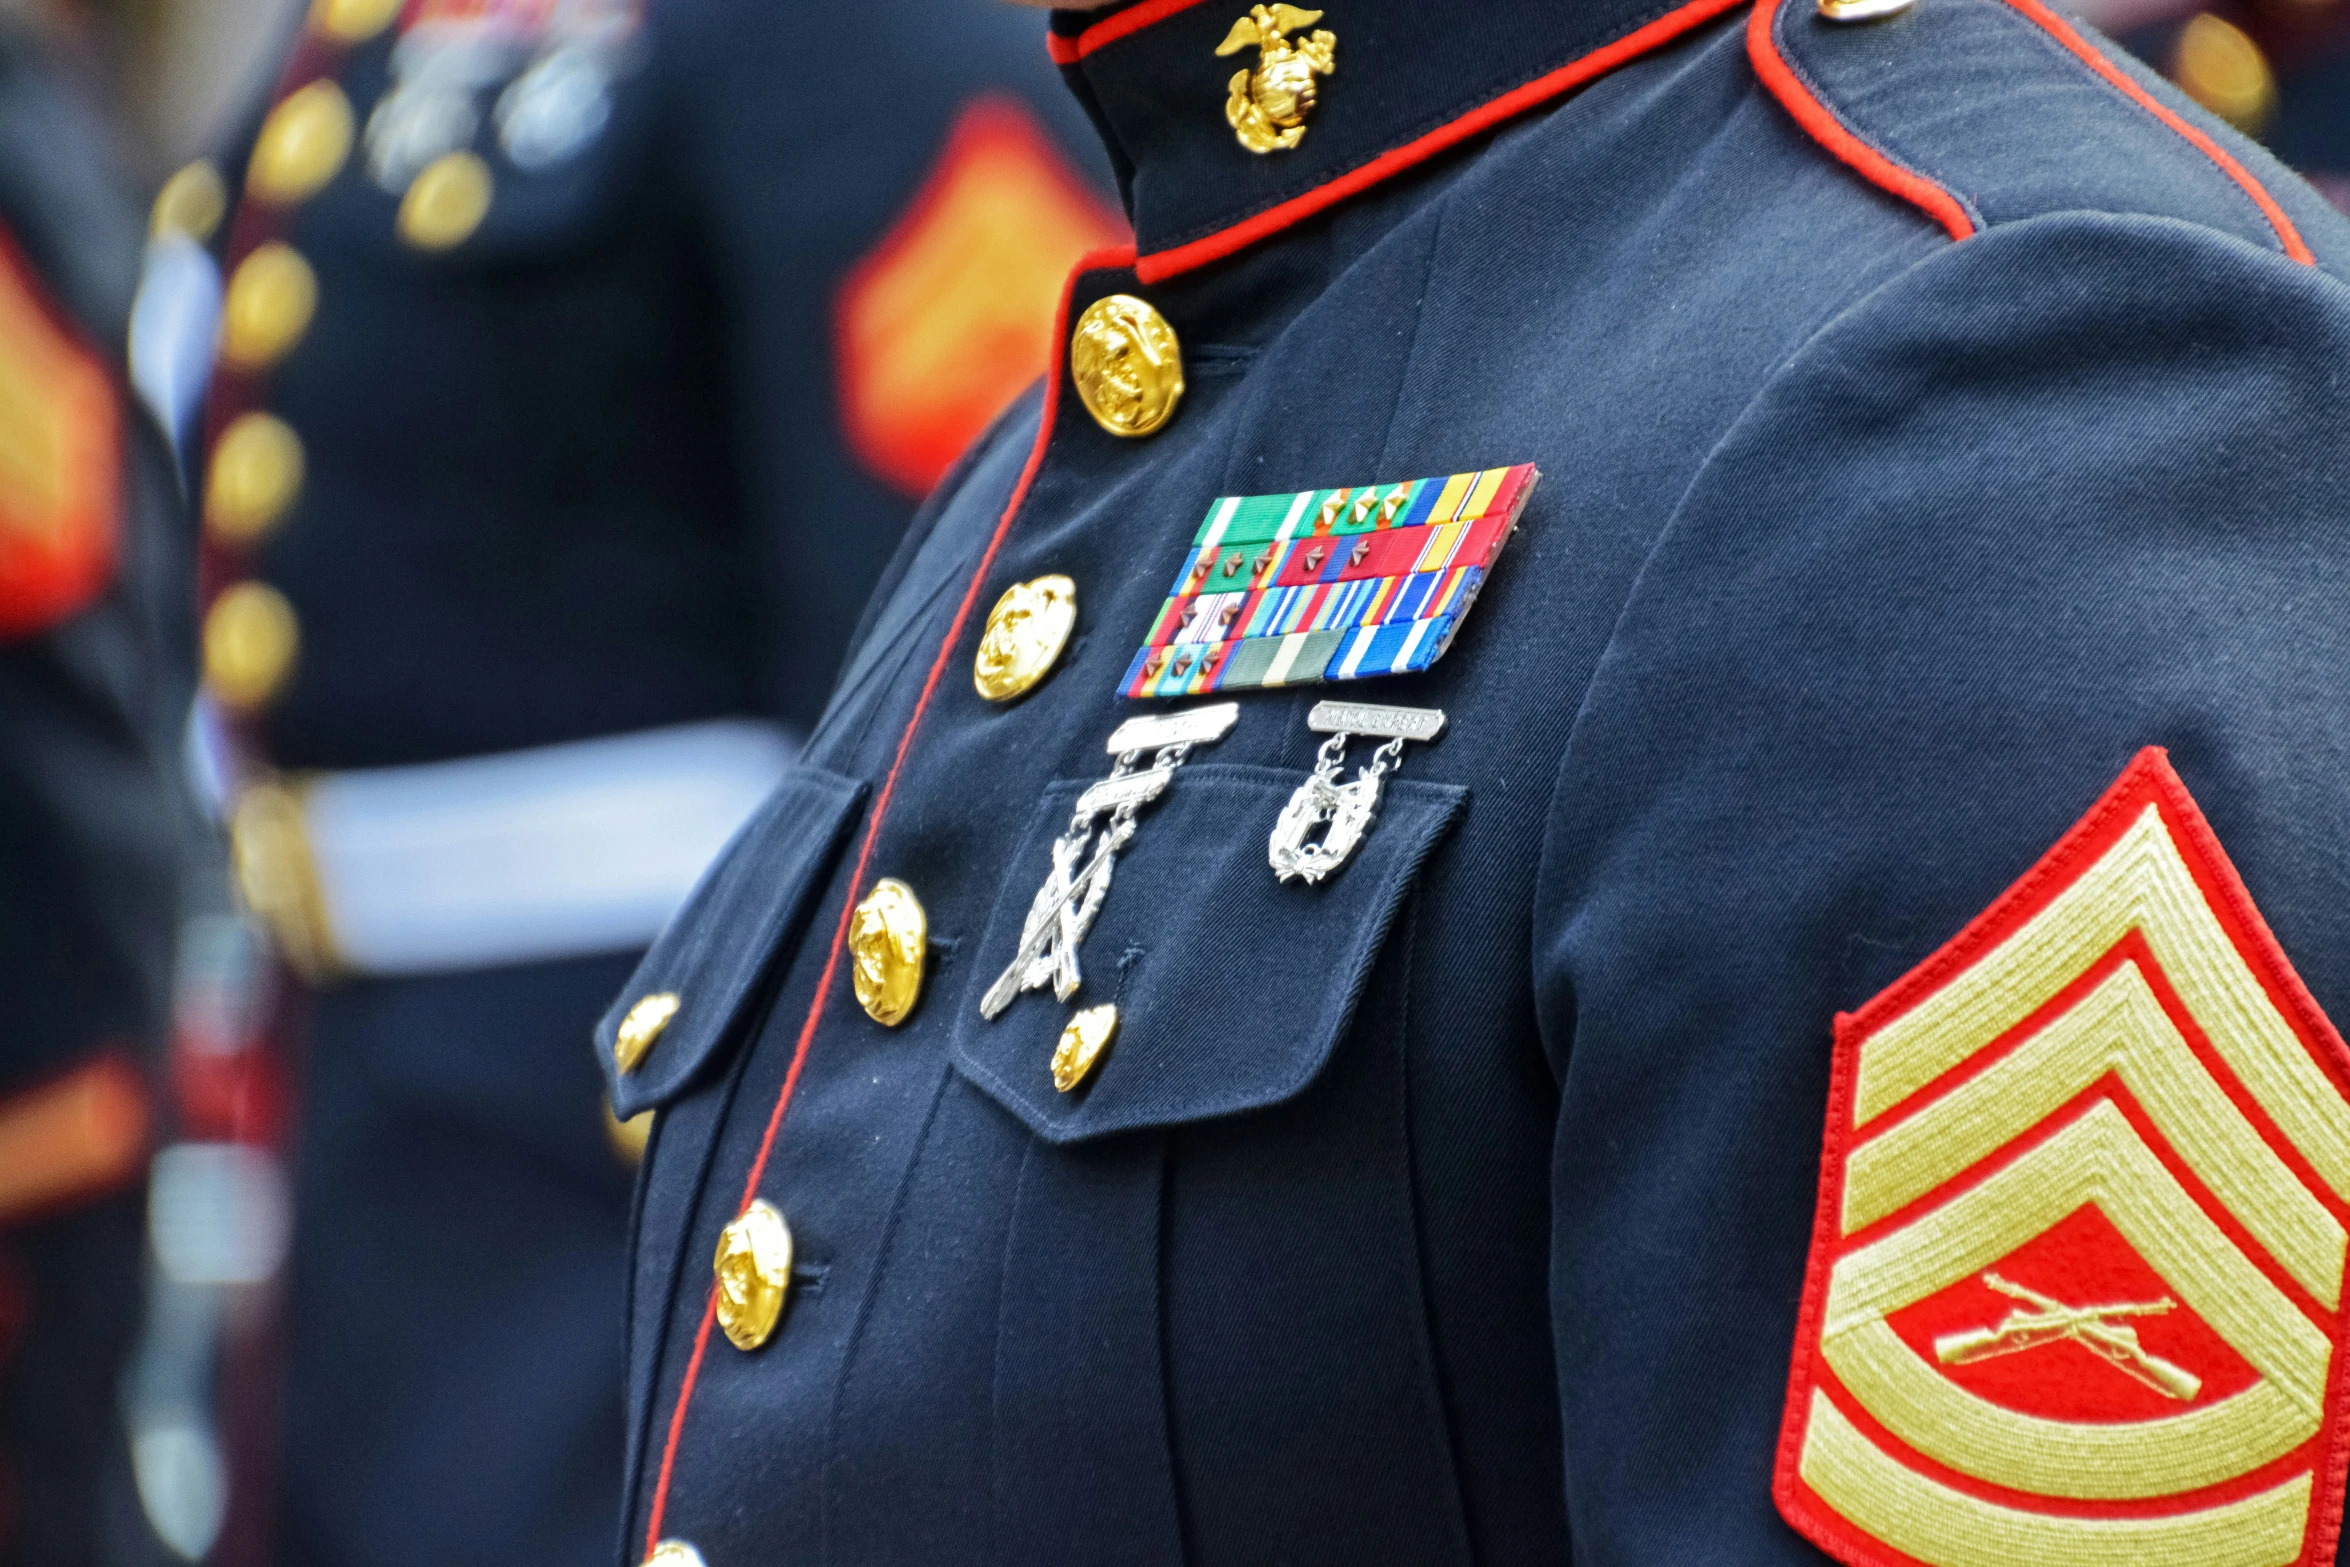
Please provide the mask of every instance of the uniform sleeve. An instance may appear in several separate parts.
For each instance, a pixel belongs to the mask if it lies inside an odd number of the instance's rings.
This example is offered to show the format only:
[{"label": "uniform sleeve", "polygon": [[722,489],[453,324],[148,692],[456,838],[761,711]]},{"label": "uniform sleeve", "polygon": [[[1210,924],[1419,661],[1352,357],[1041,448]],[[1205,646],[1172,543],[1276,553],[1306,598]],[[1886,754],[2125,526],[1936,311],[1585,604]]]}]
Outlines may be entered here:
[{"label": "uniform sleeve", "polygon": [[[1771,381],[1719,443],[1658,540],[1587,694],[1560,771],[1535,910],[1535,966],[1546,1045],[1563,1086],[1554,1165],[1554,1323],[1577,1554],[1595,1560],[1818,1561],[1772,1503],[1798,1340],[1815,1229],[1846,1250],[1913,1221],[1974,1174],[1844,1238],[1855,1205],[1822,1205],[1823,1127],[1899,1117],[2013,1044],[1997,1007],[2033,1001],[2012,969],[1978,985],[1983,1038],[1913,1099],[1833,1078],[1840,1028],[1994,909],[2057,896],[2049,859],[2149,747],[2159,747],[2311,998],[2338,1021],[2350,1008],[2350,291],[2324,272],[2183,223],[2069,213],[1997,229],[1937,253],[1828,323]],[[2028,1480],[1980,1481],[1964,1454],[1921,1455],[1892,1436],[1866,1395],[1836,1386],[1832,1403],[1892,1459],[1862,1478],[1845,1511],[1887,1505],[1898,1471],[2031,1512]],[[2071,1112],[2021,1111],[1958,1163],[1980,1174]],[[1909,1000],[1978,979],[1990,935],[1904,991]],[[2113,957],[2101,936],[2050,961],[2059,980]],[[1944,1326],[2000,1321],[1990,1304],[1943,1292]],[[1959,1377],[1923,1349],[1921,1321],[1894,1318],[1924,1376]],[[2221,911],[2217,924],[2260,973],[2251,923]],[[2221,872],[2200,870],[2181,903],[2224,904]],[[2155,820],[2198,866],[2177,801]],[[1982,1210],[2036,1235],[2006,1188]],[[2146,1393],[2119,1373],[2083,1398]],[[2280,1124],[2246,1110],[2260,1137],[2276,1143]]]}]

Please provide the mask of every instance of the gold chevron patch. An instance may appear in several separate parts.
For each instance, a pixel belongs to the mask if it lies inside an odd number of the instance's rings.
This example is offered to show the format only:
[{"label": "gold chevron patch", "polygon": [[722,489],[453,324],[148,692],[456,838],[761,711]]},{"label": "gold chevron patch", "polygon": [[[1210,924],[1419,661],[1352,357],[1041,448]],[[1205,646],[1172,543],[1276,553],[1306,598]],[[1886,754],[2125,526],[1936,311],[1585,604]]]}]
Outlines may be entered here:
[{"label": "gold chevron patch", "polygon": [[2344,1256],[2350,1248],[2350,1052],[2295,973],[2165,754],[2149,748],[2043,860],[1945,948],[1859,1011],[1838,1017],[1821,1194],[1774,1487],[1780,1511],[1800,1532],[1850,1567],[2170,1567],[2282,1567],[2332,1561],[2344,1496]]}]

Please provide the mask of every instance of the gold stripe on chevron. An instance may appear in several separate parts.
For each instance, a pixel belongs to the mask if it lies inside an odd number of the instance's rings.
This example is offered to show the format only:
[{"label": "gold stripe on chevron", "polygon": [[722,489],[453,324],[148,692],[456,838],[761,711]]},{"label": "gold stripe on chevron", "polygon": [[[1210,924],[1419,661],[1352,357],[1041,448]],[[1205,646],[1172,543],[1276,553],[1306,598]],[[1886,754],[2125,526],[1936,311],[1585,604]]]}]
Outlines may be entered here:
[{"label": "gold stripe on chevron", "polygon": [[1916,1473],[1882,1452],[1818,1391],[1812,1393],[1799,1469],[1805,1483],[1844,1517],[1886,1544],[1934,1567],[2116,1567],[2283,1567],[2300,1557],[2312,1479],[2305,1473],[2265,1492],[2184,1515],[2082,1518],[2018,1510],[1978,1498]]},{"label": "gold stripe on chevron", "polygon": [[[2331,1340],[2254,1265],[2184,1190],[2110,1100],[2101,1100],[2068,1126],[1990,1177],[1840,1260],[1832,1271],[1821,1332],[1823,1354],[1849,1393],[1901,1442],[1963,1474],[2032,1494],[2079,1500],[2159,1497],[2226,1482],[2282,1457],[2316,1432],[2323,1418]],[[1961,1388],[1900,1342],[1885,1318],[1980,1272],[2091,1202],[2183,1301],[2259,1373],[2262,1380],[2229,1397],[2161,1419],[2125,1422],[2060,1422],[2004,1409]]]},{"label": "gold stripe on chevron", "polygon": [[2330,1311],[2338,1306],[2347,1244],[2344,1228],[2292,1172],[2211,1076],[2159,1002],[2136,961],[2122,963],[2090,992],[1993,1066],[1855,1149],[1847,1165],[1842,1224],[1847,1235],[1906,1205],[2017,1139],[2109,1072],[2116,1073],[2163,1136],[2234,1216],[2302,1287]]},{"label": "gold stripe on chevron", "polygon": [[1874,1032],[1863,1049],[1855,1084],[1855,1124],[1863,1126],[2022,1021],[2135,929],[2142,934],[2162,971],[2229,1068],[2336,1194],[2350,1198],[2350,1104],[2305,1050],[2220,925],[2152,804],[2084,874],[2035,916],[1916,1007]]}]

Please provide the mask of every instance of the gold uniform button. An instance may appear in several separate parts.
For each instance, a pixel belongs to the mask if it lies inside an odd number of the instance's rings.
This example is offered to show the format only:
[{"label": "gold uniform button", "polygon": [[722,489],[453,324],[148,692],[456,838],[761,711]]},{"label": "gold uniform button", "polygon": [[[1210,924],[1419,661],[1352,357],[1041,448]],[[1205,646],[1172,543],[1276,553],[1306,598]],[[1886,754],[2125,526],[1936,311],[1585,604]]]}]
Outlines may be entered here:
[{"label": "gold uniform button", "polygon": [[605,1134],[615,1156],[624,1164],[633,1168],[641,1163],[649,1142],[655,1111],[648,1109],[624,1120],[618,1117],[607,1098],[601,1107]]},{"label": "gold uniform button", "polygon": [[331,80],[319,79],[287,95],[268,114],[251,155],[247,179],[247,192],[268,205],[287,206],[309,198],[335,177],[347,159],[353,139],[353,112],[341,88]]},{"label": "gold uniform button", "polygon": [[1115,1004],[1106,1003],[1082,1011],[1071,1017],[1062,1031],[1051,1060],[1051,1073],[1056,1090],[1063,1093],[1071,1092],[1092,1074],[1115,1037],[1120,1022]]},{"label": "gold uniform button", "polygon": [[1007,587],[988,615],[975,658],[972,680],[979,695],[992,702],[1007,701],[1032,689],[1053,670],[1075,626],[1076,590],[1073,580],[1063,575],[1049,575]]},{"label": "gold uniform button", "polygon": [[1113,435],[1131,438],[1149,436],[1169,423],[1185,390],[1180,344],[1172,328],[1155,308],[1139,298],[1118,293],[1096,301],[1081,314],[1070,344],[1070,368],[1082,403],[1099,425]]},{"label": "gold uniform button", "polygon": [[210,239],[226,212],[226,190],[220,175],[210,160],[199,159],[180,168],[160,189],[151,210],[150,236],[157,239],[178,234],[201,244]]},{"label": "gold uniform button", "polygon": [[294,665],[299,639],[295,613],[281,592],[263,583],[248,580],[231,586],[215,599],[205,618],[202,635],[204,669],[207,686],[224,705],[241,711],[257,708],[275,694]]},{"label": "gold uniform button", "polygon": [[304,450],[298,437],[283,420],[261,411],[240,414],[224,430],[214,446],[205,485],[204,516],[207,529],[219,542],[246,547],[263,536],[282,519],[301,489],[304,472]]},{"label": "gold uniform button", "polygon": [[766,1342],[780,1317],[789,1288],[793,1246],[790,1230],[779,1210],[762,1199],[756,1200],[722,1230],[714,1261],[716,1288],[715,1315],[730,1342],[741,1351],[755,1350]]},{"label": "gold uniform button", "polygon": [[1906,11],[1915,4],[1915,0],[1817,0],[1818,13],[1825,20],[1841,24],[1861,23],[1882,20]]},{"label": "gold uniform button", "polygon": [[910,886],[891,877],[878,881],[854,911],[849,937],[853,987],[859,1003],[874,1021],[894,1029],[910,1015],[920,995],[927,958],[927,924],[925,911]]},{"label": "gold uniform button", "polygon": [[419,172],[403,197],[395,222],[400,238],[412,247],[430,252],[449,249],[473,233],[488,210],[493,190],[493,178],[485,161],[468,150],[441,155]]},{"label": "gold uniform button", "polygon": [[678,994],[665,992],[647,995],[636,1002],[625,1015],[617,1031],[613,1052],[616,1066],[623,1073],[634,1072],[680,1008],[681,999]]},{"label": "gold uniform button", "polygon": [[316,32],[341,44],[356,44],[374,36],[390,23],[400,10],[402,0],[314,0],[310,13],[310,24]]},{"label": "gold uniform button", "polygon": [[250,372],[273,364],[297,343],[314,315],[318,287],[313,269],[299,253],[283,243],[271,241],[254,248],[234,270],[225,292],[220,327],[220,359],[231,368]]},{"label": "gold uniform button", "polygon": [[643,1561],[640,1567],[706,1567],[705,1560],[695,1547],[683,1541],[671,1539],[659,1542]]}]

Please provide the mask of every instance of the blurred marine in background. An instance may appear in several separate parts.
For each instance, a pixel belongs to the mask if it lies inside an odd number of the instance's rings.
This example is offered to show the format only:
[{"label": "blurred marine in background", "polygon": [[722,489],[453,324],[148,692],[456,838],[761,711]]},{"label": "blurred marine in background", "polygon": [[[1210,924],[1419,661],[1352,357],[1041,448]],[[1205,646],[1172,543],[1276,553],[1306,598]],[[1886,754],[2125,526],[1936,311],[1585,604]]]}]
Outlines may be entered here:
[{"label": "blurred marine in background", "polygon": [[2079,0],[2082,13],[2165,74],[2204,107],[2256,139],[2316,186],[2336,206],[2350,211],[2350,0]]},{"label": "blurred marine in background", "polygon": [[[309,1564],[569,1564],[610,1558],[621,1460],[621,1301],[629,1169],[645,1128],[612,1121],[584,1043],[595,1016],[702,868],[796,754],[862,603],[922,493],[1047,360],[1058,285],[1078,254],[1124,231],[1096,176],[1070,160],[1080,128],[1028,22],[955,0],[878,7],[845,29],[836,11],[744,0],[316,0],[243,158],[183,170],[158,203],[158,227],[218,258],[218,292],[179,287],[177,342],[218,303],[217,366],[183,439],[200,468],[204,540],[202,648],[217,774],[243,892],[298,979],[265,1014],[296,1066],[294,1214],[275,1560]],[[186,354],[158,348],[148,381],[184,399]]]},{"label": "blurred marine in background", "polygon": [[116,1382],[140,1314],[144,1159],[152,1115],[148,1076],[165,1031],[179,828],[175,734],[186,703],[186,554],[164,442],[126,390],[122,353],[140,256],[138,220],[104,134],[42,38],[11,21],[0,25],[0,993],[7,1001],[0,1041],[0,1563],[76,1567],[101,1560],[101,1494],[124,1473]]}]

